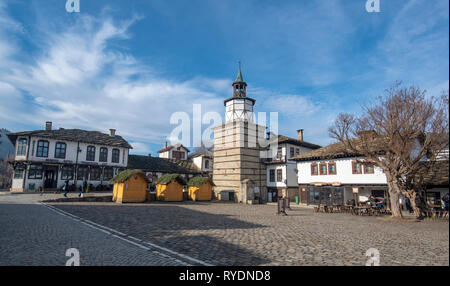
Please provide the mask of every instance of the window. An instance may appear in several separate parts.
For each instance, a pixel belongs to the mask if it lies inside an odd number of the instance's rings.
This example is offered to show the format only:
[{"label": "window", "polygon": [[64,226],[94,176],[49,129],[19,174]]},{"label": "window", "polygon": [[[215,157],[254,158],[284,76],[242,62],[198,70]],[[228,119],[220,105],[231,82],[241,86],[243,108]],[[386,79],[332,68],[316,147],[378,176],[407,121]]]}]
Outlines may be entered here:
[{"label": "window", "polygon": [[313,163],[312,165],[311,163],[311,175],[318,175],[318,167],[317,163]]},{"label": "window", "polygon": [[72,180],[74,176],[74,167],[72,166],[64,166],[62,167],[61,178],[63,180]]},{"label": "window", "polygon": [[290,148],[290,157],[294,157],[295,155],[295,148],[291,147]]},{"label": "window", "polygon": [[277,159],[281,159],[282,157],[282,147],[278,147],[277,152]]},{"label": "window", "polygon": [[104,147],[102,147],[101,149],[100,147],[99,161],[102,162],[107,162],[108,153],[108,149]]},{"label": "window", "polygon": [[374,174],[374,166],[371,164],[364,164],[364,173],[367,174]]},{"label": "window", "polygon": [[270,180],[270,182],[275,182],[275,170],[273,169],[270,170],[270,176],[269,174]]},{"label": "window", "polygon": [[38,142],[36,156],[39,157],[48,157],[49,143],[48,141],[40,140]]},{"label": "window", "polygon": [[209,160],[205,160],[205,169],[209,169]]},{"label": "window", "polygon": [[300,155],[300,150],[301,149],[297,148],[295,150],[295,155]]},{"label": "window", "polygon": [[282,173],[282,169],[277,169],[277,182],[282,182],[283,178]]},{"label": "window", "polygon": [[104,169],[103,180],[105,180],[106,181],[112,179],[113,177],[113,168],[106,168]]},{"label": "window", "polygon": [[21,156],[26,155],[26,149],[27,143],[27,139],[23,138],[18,140],[17,152],[17,156]]},{"label": "window", "polygon": [[98,181],[100,180],[101,170],[99,167],[91,167],[90,170],[89,174],[90,174],[89,180],[90,179],[92,181]]},{"label": "window", "polygon": [[173,157],[176,159],[184,159],[185,157],[185,153],[181,151],[173,151]]},{"label": "window", "polygon": [[87,166],[80,166],[78,167],[77,176],[77,180],[84,180],[86,178],[87,180],[88,170]]},{"label": "window", "polygon": [[24,168],[22,167],[17,167],[14,172],[14,179],[22,179],[24,174]]},{"label": "window", "polygon": [[62,142],[57,142],[55,146],[55,158],[64,159],[66,158],[66,144]]},{"label": "window", "polygon": [[329,163],[328,164],[328,174],[331,175],[336,175],[337,173],[336,168],[336,164],[335,162],[331,162]]},{"label": "window", "polygon": [[362,174],[362,168],[361,163],[355,161],[353,162],[352,163],[352,173],[355,174]]},{"label": "window", "polygon": [[86,157],[86,161],[95,161],[95,153],[96,149],[95,146],[88,146],[87,149]]},{"label": "window", "polygon": [[327,175],[327,164],[323,162],[324,163],[321,163],[319,164],[320,168],[320,175]]},{"label": "window", "polygon": [[42,179],[42,172],[43,168],[42,165],[31,165],[29,171],[28,178],[31,179]]},{"label": "window", "polygon": [[118,163],[121,161],[119,160],[120,154],[120,150],[118,149],[113,149],[112,152],[112,163]]}]

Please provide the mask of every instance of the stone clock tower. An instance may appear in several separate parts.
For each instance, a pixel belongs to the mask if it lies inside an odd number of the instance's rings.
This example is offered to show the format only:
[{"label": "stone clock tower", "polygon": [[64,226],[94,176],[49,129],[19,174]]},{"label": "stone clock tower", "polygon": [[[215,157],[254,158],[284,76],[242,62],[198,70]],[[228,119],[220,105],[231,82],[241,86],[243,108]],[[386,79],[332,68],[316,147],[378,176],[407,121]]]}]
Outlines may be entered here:
[{"label": "stone clock tower", "polygon": [[266,168],[261,155],[266,152],[266,148],[261,147],[261,142],[265,142],[266,127],[255,124],[254,115],[254,110],[255,100],[247,96],[247,84],[243,79],[240,63],[238,73],[235,81],[232,85],[233,89],[233,96],[224,101],[225,109],[225,124],[213,128],[214,134],[214,154],[213,177],[215,185],[214,192],[216,197],[222,200],[231,200],[236,202],[249,203],[265,203],[267,200],[266,177]]}]

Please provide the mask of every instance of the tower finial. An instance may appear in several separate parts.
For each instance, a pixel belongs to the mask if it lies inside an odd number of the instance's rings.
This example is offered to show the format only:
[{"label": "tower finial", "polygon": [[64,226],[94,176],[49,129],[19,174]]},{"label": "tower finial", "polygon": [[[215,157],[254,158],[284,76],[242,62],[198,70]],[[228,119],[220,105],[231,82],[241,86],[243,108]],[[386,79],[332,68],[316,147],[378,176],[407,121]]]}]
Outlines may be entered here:
[{"label": "tower finial", "polygon": [[239,67],[238,74],[236,79],[235,82],[244,82],[243,79],[241,69],[241,61],[238,61]]}]

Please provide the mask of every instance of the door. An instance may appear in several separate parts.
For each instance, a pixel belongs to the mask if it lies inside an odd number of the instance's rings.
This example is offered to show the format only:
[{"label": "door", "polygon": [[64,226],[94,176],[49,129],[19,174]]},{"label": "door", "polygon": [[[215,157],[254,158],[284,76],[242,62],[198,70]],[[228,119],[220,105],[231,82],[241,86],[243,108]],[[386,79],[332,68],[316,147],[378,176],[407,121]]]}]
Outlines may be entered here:
[{"label": "door", "polygon": [[300,195],[301,199],[301,203],[303,204],[307,204],[307,194],[308,196],[307,189],[305,188],[299,188],[301,189],[301,193]]},{"label": "door", "polygon": [[55,174],[54,170],[46,170],[44,176],[44,188],[54,188],[55,184]]}]

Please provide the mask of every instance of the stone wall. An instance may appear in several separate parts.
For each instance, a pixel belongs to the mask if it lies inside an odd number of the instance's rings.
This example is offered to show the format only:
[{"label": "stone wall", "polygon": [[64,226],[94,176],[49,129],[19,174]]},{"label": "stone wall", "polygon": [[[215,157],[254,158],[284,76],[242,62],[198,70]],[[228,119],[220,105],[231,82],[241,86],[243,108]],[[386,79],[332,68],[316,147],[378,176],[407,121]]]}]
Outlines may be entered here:
[{"label": "stone wall", "polygon": [[265,127],[250,123],[239,121],[234,121],[214,128],[214,150],[213,179],[216,186],[213,191],[217,197],[220,192],[233,190],[235,193],[235,201],[240,202],[242,197],[241,186],[241,182],[246,179],[251,179],[260,190],[262,201],[266,202],[267,198],[266,179],[266,167],[262,160],[261,153],[265,154]]}]

